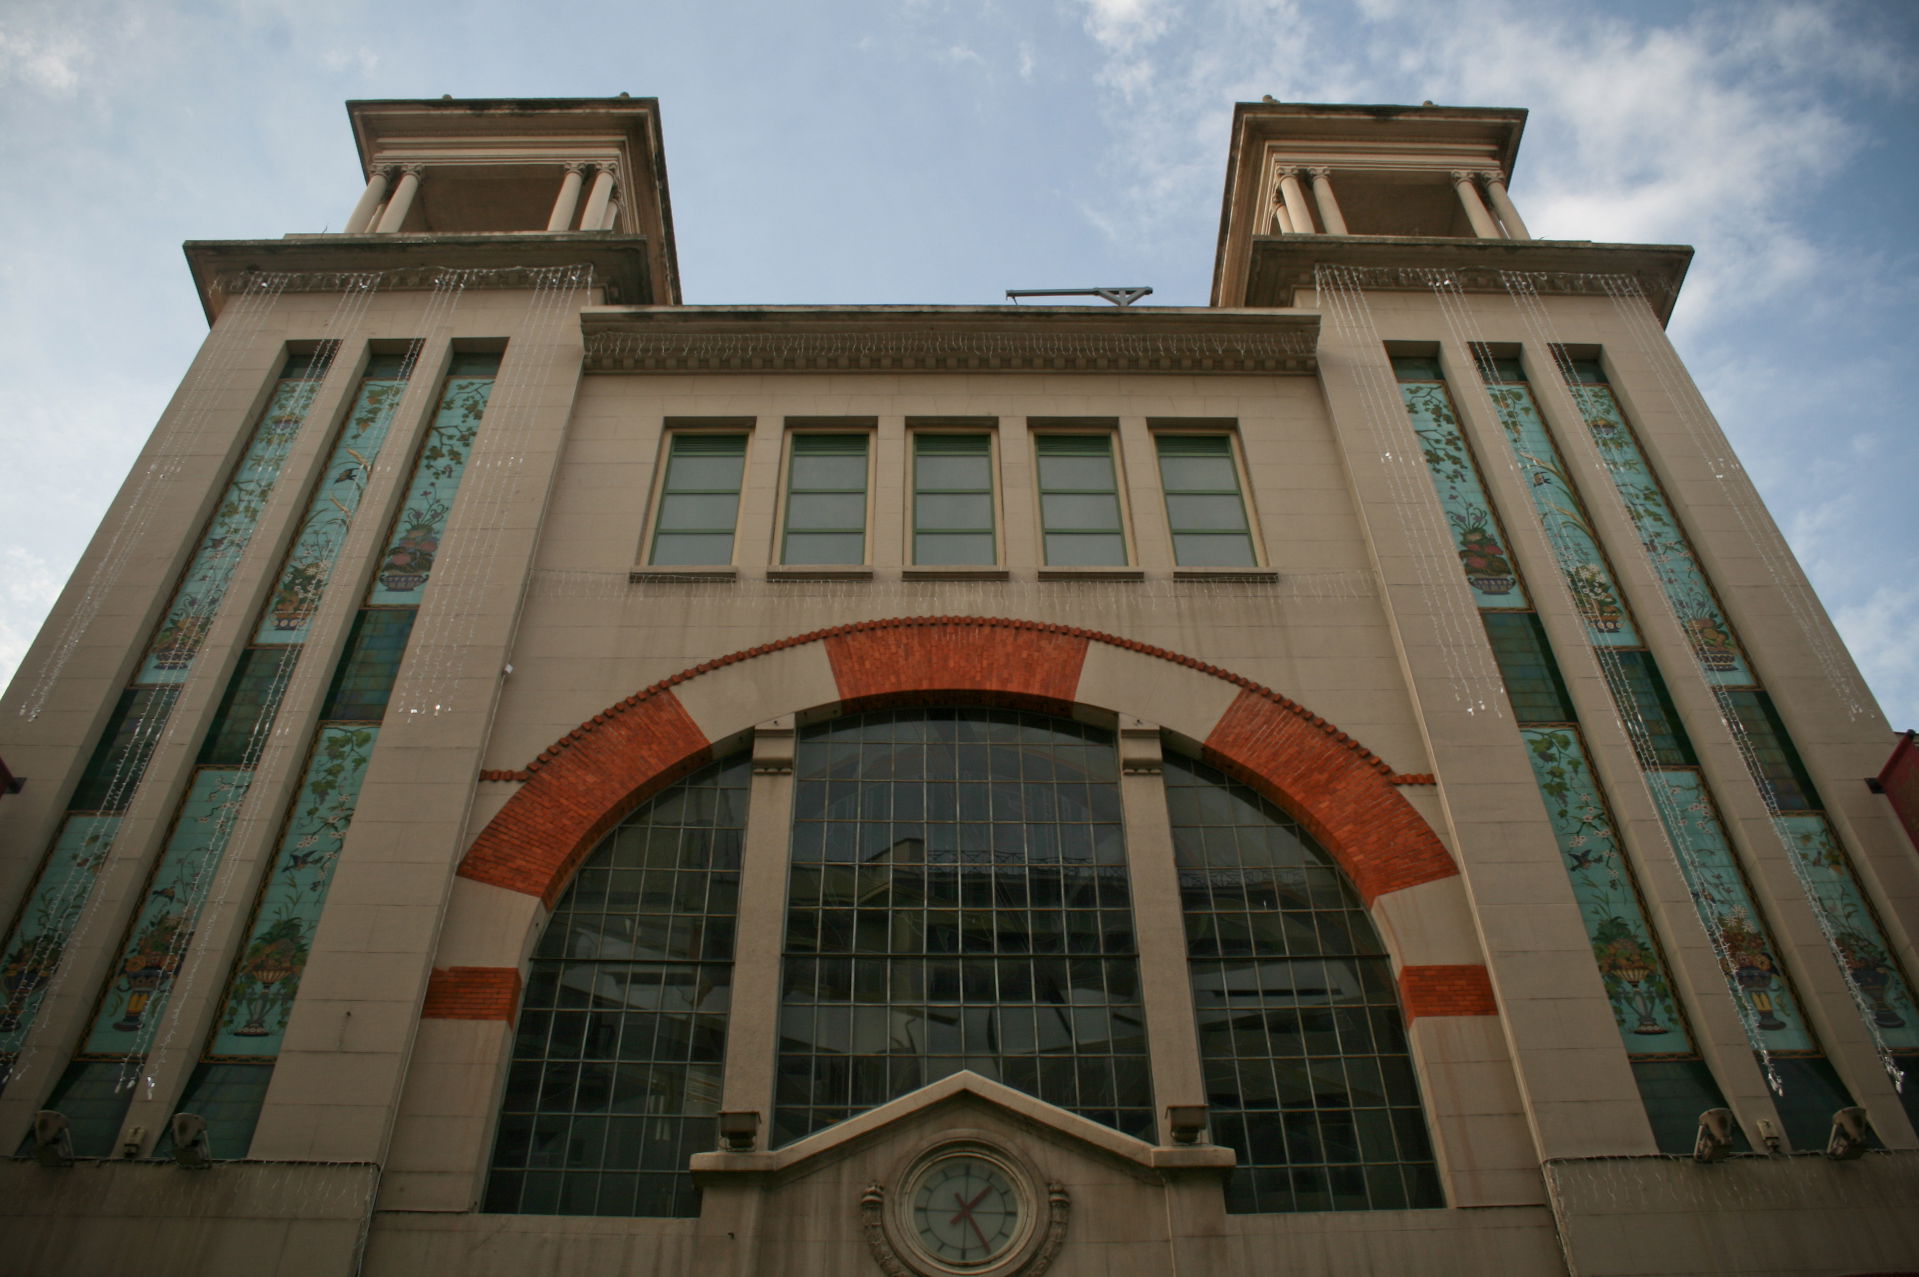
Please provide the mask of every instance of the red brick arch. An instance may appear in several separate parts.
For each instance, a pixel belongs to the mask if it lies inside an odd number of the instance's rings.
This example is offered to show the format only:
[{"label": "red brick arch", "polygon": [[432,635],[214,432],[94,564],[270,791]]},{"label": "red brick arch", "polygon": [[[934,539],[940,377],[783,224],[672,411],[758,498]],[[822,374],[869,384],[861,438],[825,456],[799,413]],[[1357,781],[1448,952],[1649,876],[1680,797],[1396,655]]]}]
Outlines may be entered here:
[{"label": "red brick arch", "polygon": [[844,710],[914,703],[990,704],[1063,712],[1073,708],[1087,648],[1095,642],[1199,671],[1238,687],[1240,692],[1202,741],[1205,759],[1279,803],[1306,827],[1339,863],[1369,905],[1381,894],[1455,875],[1458,869],[1428,824],[1398,791],[1401,784],[1432,782],[1429,776],[1402,776],[1345,733],[1278,692],[1184,655],[1079,627],[998,618],[911,617],[861,622],[805,633],[702,663],[623,699],[561,738],[521,770],[483,772],[481,779],[525,783],[473,842],[458,871],[462,876],[535,896],[551,907],[595,842],[647,797],[711,758],[711,743],[672,691],[678,685],[769,653],[814,643],[824,644]]}]

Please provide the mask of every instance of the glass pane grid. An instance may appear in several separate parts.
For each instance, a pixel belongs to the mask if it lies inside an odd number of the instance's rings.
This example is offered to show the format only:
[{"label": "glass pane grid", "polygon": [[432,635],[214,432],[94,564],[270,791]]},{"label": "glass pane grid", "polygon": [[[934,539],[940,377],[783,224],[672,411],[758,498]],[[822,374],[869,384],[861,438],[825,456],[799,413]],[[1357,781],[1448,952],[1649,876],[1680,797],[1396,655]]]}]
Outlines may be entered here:
[{"label": "glass pane grid", "polygon": [[1575,719],[1570,699],[1536,614],[1529,612],[1480,612],[1493,649],[1493,653],[1518,723],[1572,723]]},{"label": "glass pane grid", "polygon": [[1162,483],[1177,564],[1189,566],[1253,565],[1255,558],[1230,439],[1223,435],[1164,434],[1156,436]]},{"label": "glass pane grid", "polygon": [[1127,562],[1111,436],[1105,435],[1036,436],[1037,469],[1045,559],[1049,565],[1122,566]]},{"label": "glass pane grid", "polygon": [[1389,962],[1361,902],[1322,850],[1281,810],[1205,765],[1169,754],[1165,770],[1213,1140],[1234,1148],[1239,1162],[1226,1187],[1228,1210],[1238,1213],[1409,1208],[1443,1204]]},{"label": "glass pane grid", "polygon": [[792,436],[781,561],[788,564],[846,565],[864,563],[867,504],[867,436],[863,434],[800,434]]},{"label": "glass pane grid", "polygon": [[381,722],[390,698],[417,613],[415,608],[362,608],[356,616],[345,653],[338,666],[320,717],[327,721]]},{"label": "glass pane grid", "polygon": [[650,801],[597,846],[560,902],[537,948],[520,1015],[485,1204],[487,1211],[543,1214],[692,1216],[699,1204],[686,1163],[691,1154],[715,1148],[749,767],[744,757],[709,767]]},{"label": "glass pane grid", "polygon": [[655,528],[651,562],[658,564],[723,563],[731,562],[747,441],[746,434],[678,434],[672,440]]},{"label": "glass pane grid", "polygon": [[176,686],[160,688],[134,688],[123,692],[101,739],[95,749],[68,804],[69,811],[124,811],[159,741],[179,690]]},{"label": "glass pane grid", "polygon": [[774,1128],[775,1142],[787,1142],[966,1068],[1132,1134],[1151,1138],[1152,1104],[1113,747],[1101,732],[1067,721],[1004,710],[876,712],[839,719],[803,734],[796,762],[796,803]]},{"label": "glass pane grid", "polygon": [[920,435],[915,437],[914,562],[921,564],[989,564],[997,562],[990,439],[984,435]]}]

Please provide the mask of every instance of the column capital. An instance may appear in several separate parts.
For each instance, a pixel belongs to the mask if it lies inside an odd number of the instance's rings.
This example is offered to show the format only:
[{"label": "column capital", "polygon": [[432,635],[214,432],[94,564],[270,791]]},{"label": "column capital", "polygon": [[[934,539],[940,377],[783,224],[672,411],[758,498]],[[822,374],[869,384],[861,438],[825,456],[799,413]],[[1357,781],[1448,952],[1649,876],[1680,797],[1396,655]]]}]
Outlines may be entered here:
[{"label": "column capital", "polygon": [[407,163],[399,166],[399,171],[405,176],[410,176],[416,179],[421,179],[427,166],[420,163]]},{"label": "column capital", "polygon": [[1481,170],[1477,175],[1483,182],[1505,184],[1505,175],[1503,171],[1495,169]]},{"label": "column capital", "polygon": [[1307,167],[1306,172],[1315,179],[1325,179],[1330,177],[1331,170],[1330,166],[1321,165]]},{"label": "column capital", "polygon": [[1470,184],[1476,175],[1474,171],[1460,169],[1462,170],[1452,170],[1450,174],[1451,181],[1456,185],[1465,184]]},{"label": "column capital", "polygon": [[1301,165],[1276,165],[1274,170],[1276,177],[1283,178],[1287,176],[1297,177],[1302,171]]},{"label": "column capital", "polygon": [[588,161],[567,161],[561,165],[563,172],[583,176],[587,168],[592,167]]}]

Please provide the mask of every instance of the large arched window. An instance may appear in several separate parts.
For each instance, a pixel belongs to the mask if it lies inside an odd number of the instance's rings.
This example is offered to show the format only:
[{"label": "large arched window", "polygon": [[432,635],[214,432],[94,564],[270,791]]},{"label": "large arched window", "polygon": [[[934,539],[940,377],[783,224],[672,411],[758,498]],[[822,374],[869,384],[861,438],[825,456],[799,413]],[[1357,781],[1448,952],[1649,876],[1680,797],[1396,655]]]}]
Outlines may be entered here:
[{"label": "large arched window", "polygon": [[486,1211],[586,1215],[696,1215],[697,1197],[687,1166],[691,1154],[715,1148],[749,769],[744,755],[708,767],[650,800],[599,843],[554,911],[534,957],[523,1000],[486,1198]]},{"label": "large arched window", "polygon": [[804,729],[796,746],[795,805],[774,1127],[774,1142],[789,1141],[966,1068],[1142,1138],[1153,1138],[1153,1104],[1112,735],[1073,721],[1022,712],[981,709],[914,709],[849,715]]},{"label": "large arched window", "polygon": [[1239,1212],[1393,1209],[1444,1205],[1387,955],[1355,891],[1323,850],[1283,811],[1208,766],[1169,755],[1165,773],[1213,1138],[1239,1154],[1227,1191],[1228,1209]]},{"label": "large arched window", "polygon": [[[1062,717],[990,708],[917,708],[849,714],[801,729],[796,746],[786,918],[741,919],[743,926],[784,929],[771,1143],[782,1145],[966,1068],[1143,1139],[1155,1139],[1154,1105],[1115,741],[1110,733]],[[552,915],[529,974],[486,1197],[487,1211],[608,1215],[695,1215],[689,1156],[715,1147],[750,768],[744,755],[710,766],[651,799],[596,847]],[[1388,957],[1354,890],[1324,851],[1280,809],[1208,766],[1169,754],[1163,768],[1213,1138],[1238,1152],[1226,1203],[1235,1212],[1390,1209],[1443,1204]]]}]

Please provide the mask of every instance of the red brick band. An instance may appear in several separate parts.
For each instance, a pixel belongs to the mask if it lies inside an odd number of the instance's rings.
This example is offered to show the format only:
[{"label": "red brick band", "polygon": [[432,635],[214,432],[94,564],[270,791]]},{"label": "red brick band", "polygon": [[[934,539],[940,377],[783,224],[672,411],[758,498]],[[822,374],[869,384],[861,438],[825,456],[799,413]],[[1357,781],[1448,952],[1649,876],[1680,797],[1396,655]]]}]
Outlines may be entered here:
[{"label": "red brick band", "polygon": [[578,864],[595,843],[647,797],[709,759],[709,742],[671,691],[661,691],[625,706],[625,712],[601,714],[542,753],[541,759],[554,763],[537,771],[489,823],[469,849],[459,869],[460,876],[541,897],[548,908],[554,904]]},{"label": "red brick band", "polygon": [[596,841],[650,795],[710,758],[710,744],[670,689],[685,681],[769,653],[816,642],[824,644],[844,708],[929,702],[1006,704],[1064,712],[1073,706],[1088,645],[1094,641],[1192,669],[1240,687],[1241,693],[1204,742],[1208,760],[1257,789],[1300,819],[1348,874],[1368,904],[1383,893],[1457,874],[1457,868],[1424,820],[1398,791],[1395,770],[1334,725],[1288,698],[1243,677],[1177,653],[1078,627],[999,618],[932,616],[867,621],[801,634],[702,663],[628,697],[560,739],[511,777],[525,783],[473,843],[459,870],[462,876],[540,897],[551,907]]},{"label": "red brick band", "polygon": [[852,710],[875,704],[901,705],[926,696],[948,701],[954,692],[974,692],[987,702],[1067,714],[1073,705],[1089,642],[1084,635],[977,625],[958,620],[940,628],[881,628],[842,632],[826,639],[826,649],[842,699],[842,708]]},{"label": "red brick band", "polygon": [[1482,964],[1405,966],[1399,976],[1402,1011],[1408,1023],[1422,1016],[1488,1016],[1497,1014],[1497,1006],[1487,970]]},{"label": "red brick band", "polygon": [[471,967],[434,968],[431,974],[421,1014],[423,1019],[474,1020],[495,1020],[511,1023],[516,1015],[521,988],[521,977],[517,968]]},{"label": "red brick band", "polygon": [[1368,906],[1381,894],[1457,874],[1456,865],[1425,821],[1398,791],[1391,776],[1354,765],[1351,753],[1313,723],[1265,697],[1247,690],[1228,708],[1203,745],[1208,761],[1263,792],[1299,819],[1338,862]]}]

